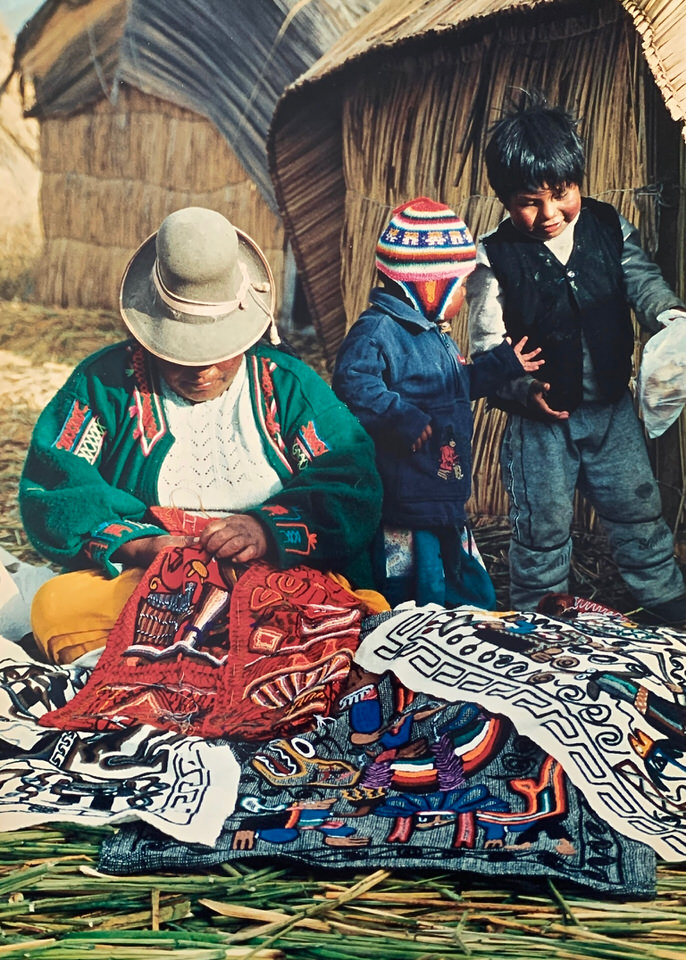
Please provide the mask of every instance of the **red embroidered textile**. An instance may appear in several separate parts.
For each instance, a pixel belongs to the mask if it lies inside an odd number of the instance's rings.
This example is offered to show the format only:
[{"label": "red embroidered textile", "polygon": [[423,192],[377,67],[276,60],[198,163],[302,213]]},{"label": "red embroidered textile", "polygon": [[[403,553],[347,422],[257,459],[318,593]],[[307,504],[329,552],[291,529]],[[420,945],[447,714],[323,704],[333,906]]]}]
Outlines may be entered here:
[{"label": "red embroidered textile", "polygon": [[249,739],[263,739],[313,728],[316,716],[329,716],[348,672],[359,635],[361,608],[359,600],[323,573],[302,565],[283,572],[262,561],[249,564],[235,580],[199,547],[173,547],[159,554],[127,603],[111,633],[105,649],[86,686],[65,706],[42,716],[41,725],[64,729],[111,730],[143,723],[205,737],[226,735]]}]

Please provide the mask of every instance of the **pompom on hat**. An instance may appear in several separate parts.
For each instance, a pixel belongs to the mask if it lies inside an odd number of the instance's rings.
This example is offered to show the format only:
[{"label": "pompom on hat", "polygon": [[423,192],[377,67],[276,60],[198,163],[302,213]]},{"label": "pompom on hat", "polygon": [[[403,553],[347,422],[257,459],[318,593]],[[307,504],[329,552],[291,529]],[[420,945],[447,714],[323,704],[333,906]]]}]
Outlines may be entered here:
[{"label": "pompom on hat", "polygon": [[439,318],[454,290],[476,266],[476,247],[471,233],[463,220],[449,206],[426,197],[419,197],[404,203],[393,210],[388,224],[379,238],[376,248],[376,266],[381,273],[398,283],[417,307],[432,316]]},{"label": "pompom on hat", "polygon": [[199,207],[188,207],[176,211],[165,218],[158,231],[146,239],[135,252],[124,272],[120,289],[120,311],[125,324],[135,339],[156,356],[185,366],[202,366],[220,362],[239,355],[256,342],[270,326],[271,342],[279,343],[274,320],[274,282],[268,262],[255,242],[216,211]]}]

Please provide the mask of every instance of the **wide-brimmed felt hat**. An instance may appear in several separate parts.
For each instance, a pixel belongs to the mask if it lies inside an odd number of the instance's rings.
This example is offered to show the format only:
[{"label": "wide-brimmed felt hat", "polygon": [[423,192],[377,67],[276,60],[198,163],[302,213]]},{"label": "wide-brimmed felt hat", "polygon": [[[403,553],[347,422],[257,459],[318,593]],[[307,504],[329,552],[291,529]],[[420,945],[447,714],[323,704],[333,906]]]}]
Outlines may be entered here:
[{"label": "wide-brimmed felt hat", "polygon": [[219,362],[239,355],[258,340],[271,323],[274,334],[274,283],[270,268],[263,253],[254,241],[217,211],[199,207],[186,207],[167,216],[157,231],[145,240],[136,251],[125,269],[120,288],[120,309],[123,320],[135,339],[156,356],[182,365],[195,366]]}]

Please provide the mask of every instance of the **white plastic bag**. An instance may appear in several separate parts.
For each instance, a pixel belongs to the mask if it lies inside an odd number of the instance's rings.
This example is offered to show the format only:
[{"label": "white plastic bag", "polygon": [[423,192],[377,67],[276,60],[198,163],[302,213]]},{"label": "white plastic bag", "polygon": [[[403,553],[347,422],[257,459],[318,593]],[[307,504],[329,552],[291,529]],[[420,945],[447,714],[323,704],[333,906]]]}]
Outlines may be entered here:
[{"label": "white plastic bag", "polygon": [[654,438],[661,436],[679,416],[686,402],[686,316],[671,321],[648,341],[643,351],[637,382],[637,391],[639,410],[649,437]]}]

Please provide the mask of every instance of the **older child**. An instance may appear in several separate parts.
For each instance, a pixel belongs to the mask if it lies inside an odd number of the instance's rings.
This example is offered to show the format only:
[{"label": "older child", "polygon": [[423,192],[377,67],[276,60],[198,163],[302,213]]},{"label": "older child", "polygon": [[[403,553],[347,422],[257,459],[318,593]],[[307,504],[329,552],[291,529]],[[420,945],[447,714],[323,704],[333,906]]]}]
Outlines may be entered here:
[{"label": "older child", "polygon": [[333,390],[345,401],[375,441],[378,468],[383,482],[383,558],[377,584],[392,605],[406,599],[452,605],[469,602],[492,610],[496,595],[466,526],[465,503],[470,495],[472,415],[470,401],[541,365],[538,352],[523,354],[524,339],[514,348],[503,339],[473,364],[467,364],[448,332],[464,300],[464,279],[475,267],[475,244],[462,218],[446,205],[421,196],[396,208],[376,247],[376,264],[381,285],[370,292],[371,305],[350,329],[339,351],[333,378]]},{"label": "older child", "polygon": [[636,598],[657,622],[686,622],[686,599],[683,577],[674,560],[672,535],[662,516],[659,491],[651,469],[642,432],[628,388],[634,341],[630,307],[643,327],[653,332],[686,309],[639,246],[638,232],[611,206],[580,195],[586,160],[574,118],[561,109],[534,102],[502,118],[493,127],[485,155],[489,181],[509,213],[496,230],[480,239],[476,269],[469,283],[471,349],[475,355],[499,343],[505,333],[516,339],[525,336],[546,355],[545,383],[526,374],[495,394],[491,402],[509,412],[501,454],[501,465],[510,500],[511,537],[510,552],[511,603],[514,608],[531,609],[548,592],[567,591],[572,545],[570,533],[575,489],[579,488],[594,506],[606,530],[617,569]]}]

